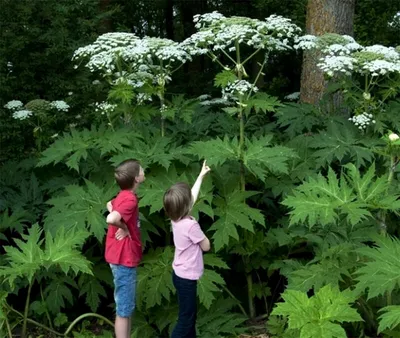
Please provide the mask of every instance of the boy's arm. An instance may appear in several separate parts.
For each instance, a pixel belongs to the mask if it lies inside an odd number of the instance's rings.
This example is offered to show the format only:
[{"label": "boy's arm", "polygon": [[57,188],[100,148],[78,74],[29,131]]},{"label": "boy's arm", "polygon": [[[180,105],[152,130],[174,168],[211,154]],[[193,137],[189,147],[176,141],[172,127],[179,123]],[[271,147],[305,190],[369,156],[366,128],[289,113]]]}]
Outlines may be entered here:
[{"label": "boy's arm", "polygon": [[123,221],[121,214],[117,211],[112,211],[108,216],[107,215],[106,222],[115,226],[122,229],[127,230],[127,226]]},{"label": "boy's arm", "polygon": [[203,163],[202,169],[191,190],[192,194],[192,205],[194,205],[198,197],[202,181],[205,175],[211,170],[206,164],[206,159]]}]

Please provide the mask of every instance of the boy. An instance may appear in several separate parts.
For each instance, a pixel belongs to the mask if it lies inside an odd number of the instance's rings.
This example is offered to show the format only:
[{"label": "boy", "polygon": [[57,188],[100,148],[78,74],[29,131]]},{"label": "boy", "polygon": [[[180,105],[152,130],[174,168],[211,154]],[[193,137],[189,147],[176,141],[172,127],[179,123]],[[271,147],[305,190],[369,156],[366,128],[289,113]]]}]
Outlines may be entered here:
[{"label": "boy", "polygon": [[131,319],[135,306],[136,280],[137,273],[136,269],[142,257],[142,248],[138,223],[138,200],[135,193],[140,184],[145,180],[144,172],[138,161],[129,159],[123,162],[115,169],[115,179],[121,189],[116,198],[107,203],[107,208],[110,213],[107,217],[108,229],[106,238],[105,259],[110,265],[114,279],[114,295],[116,306],[116,311],[115,330],[116,338],[130,338],[131,328]]}]

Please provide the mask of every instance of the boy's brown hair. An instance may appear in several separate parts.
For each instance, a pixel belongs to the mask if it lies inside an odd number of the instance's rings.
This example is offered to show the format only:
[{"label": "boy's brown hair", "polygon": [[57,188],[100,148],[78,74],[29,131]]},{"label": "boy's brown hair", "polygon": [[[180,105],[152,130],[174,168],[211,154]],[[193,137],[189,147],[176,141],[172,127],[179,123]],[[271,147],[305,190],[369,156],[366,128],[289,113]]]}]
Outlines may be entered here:
[{"label": "boy's brown hair", "polygon": [[134,186],[136,177],[139,176],[140,170],[140,165],[139,161],[132,159],[128,159],[119,164],[116,168],[114,174],[116,181],[121,189],[121,190],[125,190],[132,189]]},{"label": "boy's brown hair", "polygon": [[163,199],[164,209],[169,218],[173,221],[177,221],[181,219],[186,216],[188,216],[192,207],[192,194],[189,185],[183,182],[179,182],[170,187],[166,192]]}]

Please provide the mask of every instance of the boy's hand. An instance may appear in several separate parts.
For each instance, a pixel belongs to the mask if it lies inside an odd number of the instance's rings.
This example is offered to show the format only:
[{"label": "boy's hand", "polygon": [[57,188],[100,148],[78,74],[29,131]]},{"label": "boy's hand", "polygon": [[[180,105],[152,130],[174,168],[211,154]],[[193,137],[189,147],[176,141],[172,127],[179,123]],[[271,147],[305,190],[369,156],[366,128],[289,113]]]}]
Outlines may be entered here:
[{"label": "boy's hand", "polygon": [[207,173],[211,171],[210,167],[206,165],[206,160],[204,160],[202,168],[200,173],[200,177],[202,177],[203,178]]},{"label": "boy's hand", "polygon": [[119,228],[116,233],[115,236],[115,237],[117,240],[121,240],[126,237],[132,238],[131,237],[128,229]]}]

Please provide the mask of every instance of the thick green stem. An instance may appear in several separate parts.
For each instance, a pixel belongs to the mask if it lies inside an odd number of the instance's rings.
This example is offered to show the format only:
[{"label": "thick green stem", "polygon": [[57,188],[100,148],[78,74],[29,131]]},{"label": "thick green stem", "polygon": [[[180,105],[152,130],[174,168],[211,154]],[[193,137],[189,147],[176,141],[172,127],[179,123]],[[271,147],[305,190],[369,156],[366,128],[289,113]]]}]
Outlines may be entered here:
[{"label": "thick green stem", "polygon": [[[49,325],[52,330],[53,328],[52,321],[48,310],[46,305],[46,308],[45,309],[47,320],[48,318]],[[40,291],[42,302],[45,303],[42,287],[40,284]]]},{"label": "thick green stem", "polygon": [[8,336],[9,338],[13,338],[11,327],[7,318],[6,316],[5,321],[5,322],[7,330]]},{"label": "thick green stem", "polygon": [[[390,158],[390,164],[388,177],[387,184],[386,194],[388,194],[390,186],[393,180],[395,168],[396,159],[393,155]],[[382,235],[386,236],[387,234],[387,228],[386,221],[387,211],[383,209],[381,216],[381,231]],[[387,291],[386,295],[387,305],[388,306],[392,304],[392,295],[390,291]]]},{"label": "thick green stem", "polygon": [[80,321],[88,317],[95,317],[100,319],[104,321],[111,326],[114,327],[114,325],[110,320],[103,316],[95,313],[87,313],[80,316],[73,321],[65,332],[63,336],[67,336],[71,331],[76,324]]},{"label": "thick green stem", "polygon": [[[249,317],[247,313],[244,308],[238,300],[238,306],[243,314],[244,316],[248,318]],[[237,300],[237,299],[226,286],[221,287],[228,293],[230,297],[236,300]]]},{"label": "thick green stem", "polygon": [[30,302],[30,297],[33,284],[33,281],[29,284],[28,291],[25,306],[23,320],[23,324],[21,336],[22,338],[26,338],[27,328],[27,324],[28,314]]},{"label": "thick green stem", "polygon": [[165,88],[163,86],[160,90],[158,95],[160,100],[161,112],[161,136],[164,137],[165,135],[165,118],[163,115],[163,111],[165,108],[165,101],[164,92]]},{"label": "thick green stem", "polygon": [[254,302],[252,294],[253,294],[253,282],[252,277],[250,272],[247,276],[248,297],[248,302],[250,318],[254,318],[255,316],[255,309]]}]

